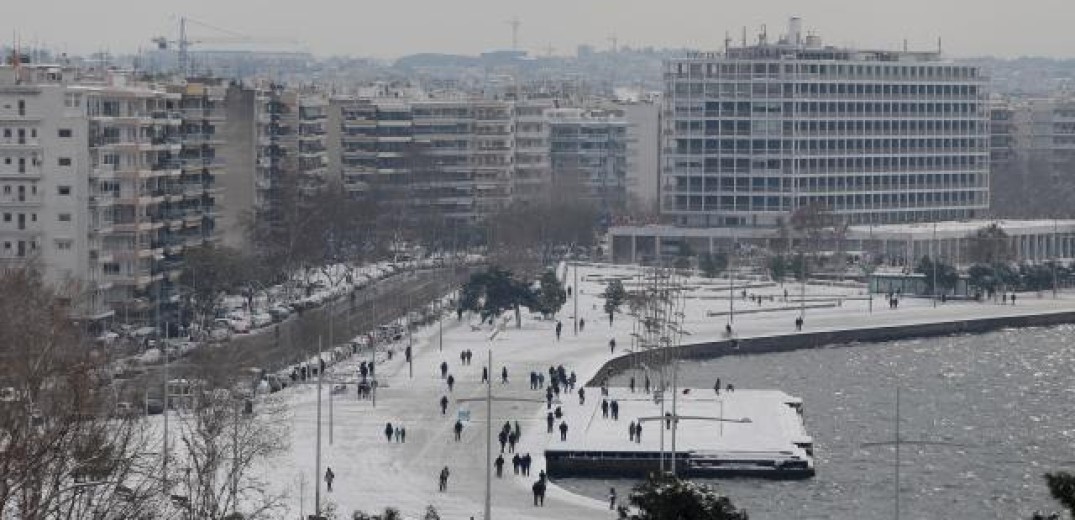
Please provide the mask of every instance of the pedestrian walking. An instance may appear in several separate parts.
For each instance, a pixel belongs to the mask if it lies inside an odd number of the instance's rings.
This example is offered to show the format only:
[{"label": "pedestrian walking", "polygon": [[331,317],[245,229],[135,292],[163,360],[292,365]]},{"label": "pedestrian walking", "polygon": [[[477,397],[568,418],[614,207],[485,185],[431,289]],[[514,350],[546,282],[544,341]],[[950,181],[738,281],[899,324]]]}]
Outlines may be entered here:
[{"label": "pedestrian walking", "polygon": [[601,405],[602,415],[605,419],[609,418],[609,407],[610,409],[609,403],[607,399],[603,399]]},{"label": "pedestrian walking", "polygon": [[332,487],[335,476],[333,471],[332,471],[331,467],[328,467],[325,474],[324,479],[326,483],[327,489],[328,492],[332,492]]},{"label": "pedestrian walking", "polygon": [[442,415],[446,415],[446,411],[449,401],[447,396],[443,396],[440,400],[440,405],[442,413]]},{"label": "pedestrian walking", "polygon": [[562,410],[560,406],[556,406],[558,407],[554,410],[554,415],[557,419],[561,419],[563,415],[563,414]]},{"label": "pedestrian walking", "polygon": [[579,321],[579,331],[581,332],[583,331],[585,326],[585,322],[584,318],[580,318]]},{"label": "pedestrian walking", "polygon": [[562,329],[562,322],[558,321],[555,328],[555,332],[557,341],[559,341],[561,337]]},{"label": "pedestrian walking", "polygon": [[1014,306],[1016,302],[1016,294],[1013,292],[1010,297],[1011,299],[1011,304]]},{"label": "pedestrian walking", "polygon": [[537,373],[538,383],[538,389],[540,389],[544,387],[545,377],[543,373]]},{"label": "pedestrian walking", "polygon": [[508,441],[508,453],[514,453],[516,444],[518,440],[514,432],[512,432],[507,435]]},{"label": "pedestrian walking", "polygon": [[502,453],[505,451],[505,447],[507,443],[507,439],[508,435],[504,430],[501,430],[498,435],[498,439],[500,446],[500,452]]},{"label": "pedestrian walking", "polygon": [[505,461],[502,455],[498,455],[494,462],[496,473],[497,478],[502,478],[503,468]]},{"label": "pedestrian walking", "polygon": [[561,441],[566,441],[566,439],[568,428],[566,421],[562,421],[560,424],[559,429],[561,436]]},{"label": "pedestrian walking", "polygon": [[401,428],[397,426],[395,429],[394,434],[394,440],[398,443],[402,442],[401,441]]},{"label": "pedestrian walking", "polygon": [[389,421],[386,425],[384,430],[387,442],[392,442],[392,437],[394,433],[394,427]]},{"label": "pedestrian walking", "polygon": [[610,409],[611,415],[613,420],[618,420],[619,411],[619,407],[618,400],[613,400],[610,404]]},{"label": "pedestrian walking", "polygon": [[521,457],[516,453],[512,458],[513,472],[516,476],[520,474],[521,466]]},{"label": "pedestrian walking", "polygon": [[406,430],[405,427],[401,427],[400,430],[400,441],[401,443],[405,443],[406,434]]},{"label": "pedestrian walking", "polygon": [[514,433],[516,437],[517,441],[521,441],[521,428],[519,422],[516,420],[514,423]]},{"label": "pedestrian walking", "polygon": [[614,487],[610,488],[608,497],[609,501],[609,510],[615,510],[615,506],[617,498],[616,489]]},{"label": "pedestrian walking", "polygon": [[442,379],[444,379],[447,375],[448,368],[448,364],[446,362],[442,362],[440,366],[440,370]]},{"label": "pedestrian walking", "polygon": [[455,380],[453,375],[449,374],[447,377],[447,382],[448,388],[450,392],[453,390]]},{"label": "pedestrian walking", "polygon": [[548,412],[546,419],[547,425],[547,433],[551,434],[553,431],[554,420],[554,416],[552,412]]},{"label": "pedestrian walking", "polygon": [[635,393],[635,391],[636,381],[634,376],[631,376],[629,380],[629,388],[631,393]]},{"label": "pedestrian walking", "polygon": [[585,393],[584,388],[579,388],[578,393],[580,406],[584,405],[585,399]]},{"label": "pedestrian walking", "polygon": [[546,485],[544,479],[540,479],[532,485],[532,489],[534,500],[534,505],[535,507],[539,506],[543,507],[544,503],[544,498],[546,489]]},{"label": "pedestrian walking", "polygon": [[635,437],[635,433],[636,423],[632,420],[629,425],[629,440],[633,442]]},{"label": "pedestrian walking", "polygon": [[644,392],[646,393],[650,393],[651,383],[648,374],[644,377]]},{"label": "pedestrian walking", "polygon": [[438,481],[439,479],[439,488],[440,492],[446,492],[448,485],[448,481],[450,474],[449,468],[445,465],[441,471],[440,470]]},{"label": "pedestrian walking", "polygon": [[615,348],[616,346],[616,342],[614,338],[613,338],[609,340],[610,353],[614,353]]},{"label": "pedestrian walking", "polygon": [[460,352],[460,357],[461,365],[465,365],[466,363],[466,352],[465,350]]},{"label": "pedestrian walking", "polygon": [[457,442],[461,441],[461,433],[463,429],[463,425],[461,421],[457,420],[454,426],[455,439]]},{"label": "pedestrian walking", "polygon": [[488,382],[488,367],[483,367],[482,370],[482,377],[481,381],[483,384]]},{"label": "pedestrian walking", "polygon": [[532,462],[532,458],[528,452],[521,459],[521,469],[523,476],[529,476],[530,472],[530,467]]},{"label": "pedestrian walking", "polygon": [[536,376],[535,372],[531,371],[529,375],[530,387],[531,390],[534,390],[536,387]]},{"label": "pedestrian walking", "polygon": [[507,384],[508,382],[508,371],[505,365],[502,369],[501,376],[502,380],[502,384]]},{"label": "pedestrian walking", "polygon": [[635,441],[636,443],[640,443],[640,439],[642,430],[642,426],[641,422],[638,422],[635,427]]}]

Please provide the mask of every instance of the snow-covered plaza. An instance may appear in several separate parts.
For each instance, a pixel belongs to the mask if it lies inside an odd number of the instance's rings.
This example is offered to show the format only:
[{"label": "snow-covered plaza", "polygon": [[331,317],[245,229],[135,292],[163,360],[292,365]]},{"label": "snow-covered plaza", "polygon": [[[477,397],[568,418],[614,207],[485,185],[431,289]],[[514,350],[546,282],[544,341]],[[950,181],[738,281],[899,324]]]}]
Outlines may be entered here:
[{"label": "snow-covered plaza", "polygon": [[[322,489],[322,505],[331,501],[342,516],[356,510],[372,512],[395,506],[408,518],[419,518],[431,503],[444,518],[483,518],[486,464],[485,403],[457,401],[485,397],[486,387],[481,383],[482,369],[491,350],[494,396],[522,400],[492,404],[494,432],[506,421],[519,422],[522,434],[516,452],[534,457],[530,477],[515,476],[508,461],[503,478],[492,478],[492,517],[516,519],[573,518],[615,518],[607,503],[578,496],[550,484],[543,507],[534,507],[531,486],[544,466],[543,449],[561,442],[559,431],[547,434],[544,390],[531,390],[528,374],[560,365],[576,374],[580,385],[592,378],[608,360],[629,351],[633,320],[623,312],[610,325],[602,296],[608,276],[637,276],[638,269],[626,266],[588,265],[578,267],[578,314],[585,322],[576,335],[573,325],[574,297],[570,298],[553,321],[524,313],[520,329],[509,312],[498,334],[472,316],[445,316],[442,329],[436,323],[413,334],[413,376],[402,354],[409,339],[378,348],[376,406],[371,399],[358,399],[353,383],[332,398],[331,428],[329,406],[331,382],[355,382],[359,363],[370,360],[367,352],[338,363],[328,371],[322,394],[322,475],[315,475],[317,399],[316,385],[294,385],[281,392],[289,410],[278,419],[290,423],[291,448],[265,469],[272,489],[288,493],[288,519],[313,512],[314,486],[329,466],[336,475],[332,493]],[[870,302],[863,287],[816,285],[781,284],[757,281],[739,282],[730,292],[727,279],[688,278],[683,317],[684,343],[700,343],[725,337],[730,295],[734,297],[734,334],[738,337],[796,334],[794,322],[801,310],[799,296],[807,296],[804,332],[936,322],[1072,310],[1070,294],[1020,294],[1017,305],[955,301],[934,304],[930,299],[903,299],[895,310],[880,296]],[[406,428],[406,442],[385,439],[385,424]],[[438,492],[438,473],[447,466],[451,473],[446,492]],[[567,286],[574,286],[574,268],[560,266]],[[444,362],[455,383],[451,392],[439,369]],[[566,411],[578,406],[578,400],[569,395],[561,399]],[[457,442],[452,428],[462,416],[464,427]],[[473,363],[462,365],[460,353],[473,351]],[[440,401],[444,395],[451,401],[442,416]],[[564,324],[560,341],[555,334],[557,319]],[[569,441],[581,430],[581,424],[567,433]],[[507,369],[508,383],[501,382],[502,367]],[[609,340],[615,338],[616,350],[610,352]],[[824,468],[819,466],[817,478],[824,478]],[[586,391],[597,399],[597,387]],[[384,350],[395,350],[390,360]]]}]

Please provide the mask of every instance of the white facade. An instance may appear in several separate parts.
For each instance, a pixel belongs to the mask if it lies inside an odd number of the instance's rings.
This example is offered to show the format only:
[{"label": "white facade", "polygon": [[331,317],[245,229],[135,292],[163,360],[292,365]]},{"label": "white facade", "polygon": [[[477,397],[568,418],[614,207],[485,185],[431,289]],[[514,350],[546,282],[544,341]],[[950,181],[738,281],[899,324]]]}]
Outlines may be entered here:
[{"label": "white facade", "polygon": [[666,85],[662,161],[661,212],[685,226],[775,226],[797,209],[811,205],[827,207],[850,223],[898,223],[971,218],[989,208],[989,127],[985,79],[976,67],[942,60],[937,53],[860,50],[823,46],[814,35],[749,46],[670,60],[663,65]]}]

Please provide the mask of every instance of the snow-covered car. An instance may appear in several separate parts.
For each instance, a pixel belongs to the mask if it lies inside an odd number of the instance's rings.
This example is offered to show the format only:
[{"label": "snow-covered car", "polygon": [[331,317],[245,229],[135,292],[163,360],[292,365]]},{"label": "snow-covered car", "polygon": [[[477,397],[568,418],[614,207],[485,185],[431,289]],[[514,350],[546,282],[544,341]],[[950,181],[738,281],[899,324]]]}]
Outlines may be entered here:
[{"label": "snow-covered car", "polygon": [[253,315],[251,319],[252,324],[252,328],[259,328],[267,326],[272,324],[274,320],[271,314],[265,312],[263,313],[258,313]]},{"label": "snow-covered car", "polygon": [[208,340],[215,342],[224,341],[230,338],[232,333],[229,325],[227,325],[226,320],[217,320],[225,322],[219,326],[215,327],[209,331]]},{"label": "snow-covered car", "polygon": [[234,333],[247,333],[250,329],[250,324],[246,320],[230,318],[221,318],[214,321],[214,328],[225,328]]},{"label": "snow-covered car", "polygon": [[291,314],[291,310],[289,308],[282,305],[276,305],[269,308],[268,313],[270,314],[274,321],[279,322],[284,320]]}]

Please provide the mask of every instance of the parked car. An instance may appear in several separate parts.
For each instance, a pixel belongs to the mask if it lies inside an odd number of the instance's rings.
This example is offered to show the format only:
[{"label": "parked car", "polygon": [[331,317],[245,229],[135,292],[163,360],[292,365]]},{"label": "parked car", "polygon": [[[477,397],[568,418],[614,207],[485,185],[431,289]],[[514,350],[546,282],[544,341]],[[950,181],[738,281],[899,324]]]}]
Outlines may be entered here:
[{"label": "parked car", "polygon": [[282,305],[276,305],[268,309],[268,313],[270,314],[274,321],[279,322],[285,320],[292,312],[286,307]]},{"label": "parked car", "polygon": [[265,312],[263,313],[257,313],[252,316],[252,328],[259,328],[267,326],[272,324],[274,320],[271,314]]},{"label": "parked car", "polygon": [[159,399],[151,398],[146,400],[146,411],[147,415],[153,415],[162,414],[164,411],[164,405],[163,400]]}]

